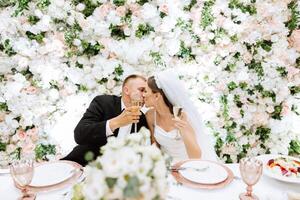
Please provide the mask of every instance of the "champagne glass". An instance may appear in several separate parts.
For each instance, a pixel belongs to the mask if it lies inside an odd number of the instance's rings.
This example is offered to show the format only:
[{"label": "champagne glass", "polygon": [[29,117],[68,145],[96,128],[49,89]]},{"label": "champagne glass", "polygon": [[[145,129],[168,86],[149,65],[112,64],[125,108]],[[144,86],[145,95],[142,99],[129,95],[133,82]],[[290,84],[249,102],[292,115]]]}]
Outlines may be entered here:
[{"label": "champagne glass", "polygon": [[[143,99],[141,94],[139,93],[141,92],[133,92],[133,94],[132,92],[130,96],[131,100],[131,106],[135,106],[140,107],[141,106],[143,105]],[[134,133],[137,133],[137,123],[134,123]],[[138,110],[135,111],[138,112],[139,112],[139,108],[138,109]]]},{"label": "champagne glass", "polygon": [[262,173],[263,165],[263,164],[261,161],[254,158],[243,158],[240,162],[239,166],[242,179],[247,185],[247,192],[245,193],[241,193],[238,197],[242,200],[258,200],[258,197],[252,193],[252,186],[256,184],[260,178]]},{"label": "champagne glass", "polygon": [[[177,105],[176,105],[174,106],[173,107],[173,114],[175,119],[180,119],[180,117],[182,113],[182,107]],[[181,136],[180,138],[180,134],[178,130],[175,138],[175,140],[180,140]]]},{"label": "champagne glass", "polygon": [[16,160],[11,163],[10,168],[10,172],[13,179],[15,183],[16,184],[21,187],[22,195],[23,196],[19,199],[22,200],[34,200],[36,196],[35,194],[29,193],[28,189],[28,185],[31,183],[33,176],[34,171],[34,167],[33,160],[31,159],[22,159],[20,160]]}]

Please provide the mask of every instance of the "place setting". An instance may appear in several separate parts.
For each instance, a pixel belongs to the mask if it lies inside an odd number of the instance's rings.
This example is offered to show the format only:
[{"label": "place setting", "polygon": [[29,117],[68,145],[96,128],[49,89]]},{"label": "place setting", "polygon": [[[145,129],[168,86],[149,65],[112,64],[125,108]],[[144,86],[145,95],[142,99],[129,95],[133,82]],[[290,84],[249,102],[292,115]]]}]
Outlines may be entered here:
[{"label": "place setting", "polygon": [[231,183],[234,177],[232,172],[229,168],[224,165],[212,161],[194,159],[182,161],[177,163],[171,167],[171,173],[174,177],[176,181],[185,185],[189,187],[201,189],[215,189],[222,188]]},{"label": "place setting", "polygon": [[78,182],[83,175],[83,170],[82,166],[74,162],[70,161],[52,161],[48,162],[36,163],[31,159],[23,159],[17,160],[12,161],[9,167],[9,172],[13,180],[15,187],[21,190],[22,194],[21,199],[25,199],[29,200],[31,199],[35,199],[37,193],[42,193],[49,192],[62,189],[73,185]]}]

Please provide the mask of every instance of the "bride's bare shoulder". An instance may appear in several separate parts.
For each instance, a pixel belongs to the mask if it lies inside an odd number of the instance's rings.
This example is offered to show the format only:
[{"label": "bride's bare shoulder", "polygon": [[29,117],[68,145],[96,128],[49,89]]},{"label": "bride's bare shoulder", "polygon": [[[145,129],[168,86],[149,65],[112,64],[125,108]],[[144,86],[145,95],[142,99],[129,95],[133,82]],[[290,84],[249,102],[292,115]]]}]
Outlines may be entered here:
[{"label": "bride's bare shoulder", "polygon": [[145,116],[146,114],[146,118],[148,122],[149,123],[153,124],[154,120],[154,110],[155,109],[151,108],[146,112]]}]

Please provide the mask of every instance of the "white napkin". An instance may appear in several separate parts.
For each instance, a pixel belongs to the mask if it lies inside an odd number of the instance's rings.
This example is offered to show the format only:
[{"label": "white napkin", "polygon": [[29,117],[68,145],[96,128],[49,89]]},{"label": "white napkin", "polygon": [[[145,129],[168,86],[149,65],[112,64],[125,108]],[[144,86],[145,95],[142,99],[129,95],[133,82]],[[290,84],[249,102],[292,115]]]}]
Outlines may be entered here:
[{"label": "white napkin", "polygon": [[300,200],[300,193],[294,192],[289,191],[288,193],[287,191],[288,199],[289,200]]}]

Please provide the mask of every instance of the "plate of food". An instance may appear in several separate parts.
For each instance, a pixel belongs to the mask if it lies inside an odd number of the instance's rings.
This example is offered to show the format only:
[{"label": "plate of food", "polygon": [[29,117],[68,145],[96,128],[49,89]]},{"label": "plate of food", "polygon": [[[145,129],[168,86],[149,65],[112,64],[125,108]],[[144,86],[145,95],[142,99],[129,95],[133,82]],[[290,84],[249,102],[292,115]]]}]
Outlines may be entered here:
[{"label": "plate of food", "polygon": [[299,183],[300,185],[300,159],[298,158],[293,157],[284,155],[263,155],[256,157],[259,159],[263,161],[263,166],[264,168],[263,173],[268,176],[275,179],[286,182],[293,183]]}]

